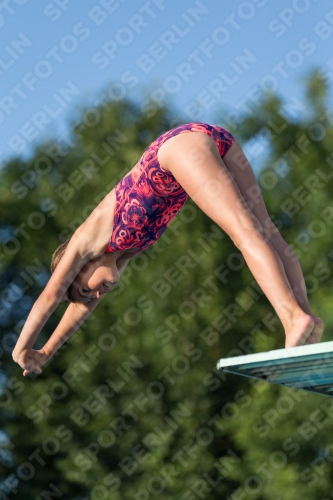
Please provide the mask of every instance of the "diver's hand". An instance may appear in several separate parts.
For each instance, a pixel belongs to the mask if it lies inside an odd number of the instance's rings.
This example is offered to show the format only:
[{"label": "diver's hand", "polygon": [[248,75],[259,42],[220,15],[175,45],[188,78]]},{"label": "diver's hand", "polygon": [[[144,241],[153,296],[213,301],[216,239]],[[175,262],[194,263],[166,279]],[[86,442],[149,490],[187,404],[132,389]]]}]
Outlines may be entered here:
[{"label": "diver's hand", "polygon": [[14,361],[19,364],[20,367],[24,370],[23,375],[26,376],[29,372],[38,374],[42,373],[41,367],[51,358],[46,353],[43,348],[39,350],[28,349],[24,349],[21,351],[13,351],[12,356]]}]

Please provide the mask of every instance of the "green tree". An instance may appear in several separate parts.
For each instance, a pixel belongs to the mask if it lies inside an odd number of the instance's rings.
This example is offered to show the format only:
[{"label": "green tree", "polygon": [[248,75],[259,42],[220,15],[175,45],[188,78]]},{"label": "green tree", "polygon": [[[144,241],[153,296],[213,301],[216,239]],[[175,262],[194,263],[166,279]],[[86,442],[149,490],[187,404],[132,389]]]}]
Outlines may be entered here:
[{"label": "green tree", "polygon": [[[51,141],[40,146],[30,160],[14,159],[1,173],[1,241],[2,245],[1,312],[3,377],[0,420],[3,431],[0,471],[4,498],[52,498],[52,494],[78,500],[104,498],[145,500],[157,496],[161,499],[242,498],[275,499],[279,496],[298,500],[300,490],[315,498],[317,484],[302,476],[303,470],[326,451],[329,420],[310,439],[304,424],[324,398],[216,372],[215,366],[218,358],[283,347],[283,330],[273,310],[254,281],[241,256],[228,237],[189,200],[163,237],[151,248],[133,258],[113,294],[106,298],[83,326],[44,367],[42,375],[23,378],[21,370],[11,361],[11,350],[31,306],[47,282],[50,257],[57,245],[69,236],[120,178],[136,163],[149,142],[172,126],[172,110],[160,109],[148,118],[130,101],[111,102],[92,113],[82,108],[79,125],[73,125],[70,147]],[[256,114],[243,120],[237,137],[244,140],[258,134],[271,123],[282,132],[272,134],[269,143],[271,154],[259,180],[271,215],[281,226],[283,235],[298,253],[311,289],[310,297],[314,310],[330,325],[330,275],[326,272],[331,256],[329,222],[321,214],[330,207],[330,144],[333,129],[321,111],[325,101],[309,100],[312,121],[288,120],[280,115],[283,104],[276,96],[264,102]],[[60,306],[35,342],[39,349],[51,334],[65,308]],[[310,126],[318,120],[325,126],[325,137],[319,140]],[[329,480],[320,475],[321,496],[329,495]],[[311,195],[307,202],[299,201],[294,192],[300,190],[299,199],[306,199],[303,188]],[[322,184],[316,186],[307,179],[316,174]],[[330,461],[325,461],[323,471],[330,473]],[[296,147],[297,157],[284,154]],[[256,472],[268,462],[267,472]]]},{"label": "green tree", "polygon": [[[241,125],[244,139],[256,136],[259,141],[269,136],[270,156],[258,179],[269,212],[281,227],[281,232],[296,253],[302,265],[312,309],[324,319],[326,327],[322,341],[331,341],[332,276],[331,263],[333,258],[332,245],[333,206],[332,201],[333,159],[331,147],[333,136],[332,117],[327,102],[329,87],[315,71],[306,82],[307,106],[301,116],[286,117],[286,107],[278,97],[272,96],[261,105],[258,113],[244,119]],[[299,498],[332,498],[333,493],[331,484],[333,455],[330,440],[333,431],[332,416],[332,399],[304,391],[282,387],[259,381],[253,381],[251,389],[244,389],[247,397],[237,407],[233,400],[231,417],[224,420],[225,431],[234,443],[241,459],[227,475],[229,480],[234,479],[236,486],[233,498],[275,499],[295,500]],[[262,351],[284,347],[279,336],[273,335],[269,343],[261,336],[256,337],[256,351]]]}]

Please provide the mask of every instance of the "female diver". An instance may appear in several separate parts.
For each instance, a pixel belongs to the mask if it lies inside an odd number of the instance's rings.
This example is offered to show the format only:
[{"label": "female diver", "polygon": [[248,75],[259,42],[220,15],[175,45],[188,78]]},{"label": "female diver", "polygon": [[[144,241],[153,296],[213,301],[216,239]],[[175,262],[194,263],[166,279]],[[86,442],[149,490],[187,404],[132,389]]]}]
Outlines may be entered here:
[{"label": "female diver", "polygon": [[[297,258],[269,217],[253,171],[239,144],[229,132],[220,127],[197,122],[193,122],[173,128],[156,139],[145,151],[139,161],[132,169],[99,204],[69,240],[61,244],[53,254],[51,266],[52,276],[32,308],[12,354],[14,361],[18,363],[26,375],[30,372],[41,373],[41,366],[46,363],[55,352],[80,326],[108,292],[114,287],[132,256],[146,249],[159,238],[190,196],[197,205],[223,230],[227,233],[237,248],[241,251],[250,270],[275,310],[283,325],[286,337],[285,347],[320,342],[324,326],[322,320],[312,313],[308,301],[303,274]],[[39,350],[33,350],[34,342],[45,323],[64,297],[70,302],[59,324],[43,348]]]}]

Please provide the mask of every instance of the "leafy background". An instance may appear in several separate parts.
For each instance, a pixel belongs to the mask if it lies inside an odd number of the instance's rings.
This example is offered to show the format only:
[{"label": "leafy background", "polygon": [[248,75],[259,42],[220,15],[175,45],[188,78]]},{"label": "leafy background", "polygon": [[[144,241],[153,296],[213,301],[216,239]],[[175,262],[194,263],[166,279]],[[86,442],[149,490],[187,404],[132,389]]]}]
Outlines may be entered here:
[{"label": "leafy background", "polygon": [[[297,500],[303,497],[319,500],[333,498],[332,404],[329,398],[217,372],[215,368],[218,358],[284,347],[284,332],[270,304],[255,285],[253,278],[230,239],[189,200],[163,237],[154,246],[132,260],[115,292],[104,300],[89,319],[44,367],[42,375],[23,378],[21,369],[11,361],[11,350],[33,303],[48,281],[51,252],[81,223],[99,201],[134,164],[152,140],[175,124],[171,108],[161,108],[148,118],[128,99],[96,109],[101,118],[95,126],[87,126],[86,109],[81,109],[82,128],[71,127],[73,144],[63,156],[51,158],[52,140],[39,146],[29,161],[16,157],[0,172],[1,218],[1,369],[0,458],[1,498],[137,499],[218,499]],[[280,225],[282,234],[299,256],[308,287],[312,309],[325,320],[324,342],[331,340],[331,304],[332,220],[326,215],[332,205],[332,114],[327,105],[328,85],[314,72],[305,83],[308,109],[307,117],[286,120],[281,99],[273,94],[265,100],[255,114],[246,117],[234,132],[242,144],[255,136],[257,147],[269,151],[258,179],[271,217]],[[51,335],[66,306],[60,305],[38,338],[35,348],[40,348]],[[87,180],[80,169],[89,159],[97,169]],[[111,140],[111,152],[103,165],[101,159],[107,156],[103,144]],[[223,115],[214,121],[223,125]]]}]

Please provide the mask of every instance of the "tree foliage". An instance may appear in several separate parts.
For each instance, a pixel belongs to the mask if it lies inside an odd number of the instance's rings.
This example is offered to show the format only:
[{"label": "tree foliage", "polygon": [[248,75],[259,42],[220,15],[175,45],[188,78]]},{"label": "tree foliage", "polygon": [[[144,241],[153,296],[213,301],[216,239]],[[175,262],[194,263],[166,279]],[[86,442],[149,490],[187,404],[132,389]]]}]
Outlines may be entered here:
[{"label": "tree foliage", "polygon": [[[2,335],[1,458],[0,469],[3,498],[52,498],[61,496],[78,500],[103,498],[145,500],[152,497],[190,499],[225,499],[298,500],[302,494],[308,498],[331,498],[330,478],[332,474],[333,452],[327,438],[332,430],[332,403],[328,398],[216,372],[215,365],[219,358],[284,347],[283,328],[230,239],[189,200],[163,237],[149,249],[132,259],[113,295],[104,299],[92,316],[44,367],[42,375],[23,378],[20,368],[11,361],[11,351],[29,310],[48,280],[50,256],[59,243],[71,235],[103,197],[136,162],[150,142],[173,125],[170,110],[160,109],[150,116],[142,115],[131,101],[117,101],[92,110],[80,110],[80,125],[75,124],[66,145],[57,140],[39,146],[30,160],[13,159],[1,173],[1,323]],[[300,259],[314,312],[326,321],[324,340],[330,340],[331,315],[332,201],[333,156],[331,147],[333,137],[332,116],[326,106],[326,85],[315,76],[306,83],[309,117],[286,117],[282,101],[275,95],[265,100],[253,115],[245,117],[235,133],[240,141],[254,137],[271,152],[258,179],[270,215]],[[40,335],[34,348],[40,348],[51,334],[65,308],[61,304]]]}]

